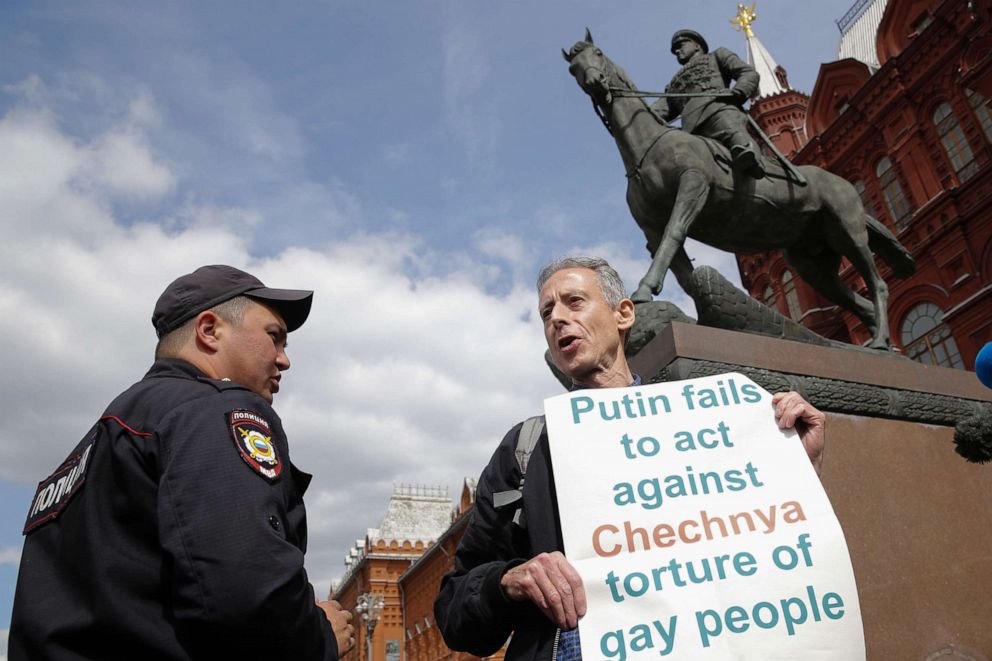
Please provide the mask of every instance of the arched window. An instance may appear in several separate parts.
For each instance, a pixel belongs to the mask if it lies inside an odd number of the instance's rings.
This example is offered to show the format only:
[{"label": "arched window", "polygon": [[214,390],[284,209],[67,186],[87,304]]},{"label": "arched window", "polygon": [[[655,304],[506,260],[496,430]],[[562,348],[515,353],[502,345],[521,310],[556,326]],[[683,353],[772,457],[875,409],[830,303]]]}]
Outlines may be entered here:
[{"label": "arched window", "polygon": [[883,157],[876,166],[876,173],[890,212],[897,227],[901,229],[906,225],[910,217],[911,213],[908,201],[898,181],[893,165],[888,157]]},{"label": "arched window", "polygon": [[789,315],[793,320],[798,320],[802,314],[802,310],[791,272],[787,270],[784,271],[781,279],[784,295],[788,309]]},{"label": "arched window", "polygon": [[776,304],[777,302],[774,290],[772,289],[771,285],[766,285],[763,291],[762,296],[764,304],[768,307],[772,309],[776,309]]},{"label": "arched window", "polygon": [[774,70],[774,74],[780,86],[784,89],[790,89],[786,70],[782,66],[778,65]]},{"label": "arched window", "polygon": [[992,111],[990,111],[988,100],[982,95],[970,89],[965,89],[965,93],[971,106],[975,113],[989,141],[992,142]]},{"label": "arched window", "polygon": [[868,196],[865,184],[862,180],[855,180],[853,185],[858,194],[866,213],[870,215],[874,215],[874,213],[870,199]]},{"label": "arched window", "polygon": [[902,322],[901,335],[905,353],[908,357],[922,363],[963,369],[964,365],[957,347],[948,327],[943,321],[943,314],[939,307],[932,303],[923,303],[911,309]]},{"label": "arched window", "polygon": [[939,105],[934,113],[933,120],[941,141],[958,177],[959,181],[964,182],[979,170],[974,156],[962,129],[949,104],[945,102]]}]

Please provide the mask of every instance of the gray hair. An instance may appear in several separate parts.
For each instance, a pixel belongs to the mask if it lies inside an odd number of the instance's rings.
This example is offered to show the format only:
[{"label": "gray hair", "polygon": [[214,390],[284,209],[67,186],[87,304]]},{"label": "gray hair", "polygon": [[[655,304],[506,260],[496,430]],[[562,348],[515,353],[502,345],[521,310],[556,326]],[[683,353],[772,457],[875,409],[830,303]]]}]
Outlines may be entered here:
[{"label": "gray hair", "polygon": [[616,270],[612,268],[606,260],[593,257],[576,256],[556,259],[541,270],[537,280],[537,289],[539,293],[546,283],[556,272],[567,269],[582,268],[596,272],[598,285],[605,300],[611,308],[616,309],[626,296],[624,285]]},{"label": "gray hair", "polygon": [[[179,353],[192,336],[196,316],[163,337],[159,340],[155,350],[155,359],[162,358],[178,357]],[[208,309],[226,321],[236,326],[241,326],[250,302],[249,297],[241,295],[235,297]]]}]

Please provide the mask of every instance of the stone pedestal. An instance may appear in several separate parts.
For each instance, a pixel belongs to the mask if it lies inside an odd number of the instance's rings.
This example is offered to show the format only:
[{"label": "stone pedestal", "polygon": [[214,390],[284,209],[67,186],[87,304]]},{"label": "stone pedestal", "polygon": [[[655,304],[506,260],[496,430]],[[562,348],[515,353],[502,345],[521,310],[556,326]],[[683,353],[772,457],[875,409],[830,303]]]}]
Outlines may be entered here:
[{"label": "stone pedestal", "polygon": [[823,347],[674,322],[631,359],[631,367],[647,382],[678,380],[732,371],[743,373],[770,391],[797,389],[829,417],[822,481],[845,532],[858,585],[869,660],[992,659],[992,464],[974,466],[953,452],[953,424],[989,406],[992,395],[971,372],[926,366],[898,357]]}]

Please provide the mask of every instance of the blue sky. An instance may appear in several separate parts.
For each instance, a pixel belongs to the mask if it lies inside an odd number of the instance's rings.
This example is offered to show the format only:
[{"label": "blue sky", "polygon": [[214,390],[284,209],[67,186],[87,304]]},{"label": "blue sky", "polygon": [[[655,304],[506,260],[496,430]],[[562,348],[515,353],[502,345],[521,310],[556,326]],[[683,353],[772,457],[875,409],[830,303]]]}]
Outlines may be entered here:
[{"label": "blue sky", "polygon": [[[542,333],[533,318],[532,280],[541,263],[568,252],[597,253],[611,259],[632,286],[648,263],[641,236],[624,205],[625,182],[618,154],[560,56],[590,27],[598,44],[644,89],[662,88],[678,67],[667,49],[672,31],[689,26],[743,55],[745,38],[730,26],[735,2],[454,1],[265,3],[261,2],[82,3],[9,0],[0,7],[0,222],[4,229],[0,327],[9,365],[0,448],[0,631],[9,621],[23,519],[35,484],[53,470],[113,395],[140,377],[149,364],[154,338],[148,321],[155,298],[171,279],[204,263],[226,262],[251,270],[271,285],[317,289],[312,320],[290,340],[294,365],[275,404],[290,434],[295,462],[317,475],[307,497],[312,529],[307,567],[321,595],[340,572],[347,548],[378,522],[394,483],[447,484],[456,498],[464,476],[476,476],[505,430],[558,390],[542,362]],[[834,23],[851,2],[759,1],[755,31],[798,90],[811,92],[819,63],[834,60],[840,35]],[[738,280],[732,257],[696,244],[689,253]],[[671,279],[663,297],[695,312]]]}]

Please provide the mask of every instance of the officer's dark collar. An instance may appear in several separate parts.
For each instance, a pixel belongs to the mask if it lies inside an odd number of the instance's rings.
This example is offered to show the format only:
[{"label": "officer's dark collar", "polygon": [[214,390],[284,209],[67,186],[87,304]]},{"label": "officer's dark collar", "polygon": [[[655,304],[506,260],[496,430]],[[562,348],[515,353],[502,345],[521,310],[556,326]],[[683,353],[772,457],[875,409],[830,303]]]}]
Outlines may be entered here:
[{"label": "officer's dark collar", "polygon": [[157,358],[147,373],[146,378],[152,377],[181,376],[195,379],[202,378],[208,378],[206,374],[194,365],[182,359],[176,358]]},{"label": "officer's dark collar", "polygon": [[[641,385],[642,383],[641,377],[636,373],[632,373],[633,380],[628,387],[635,387]],[[569,387],[569,391],[573,392],[576,391],[590,388],[587,386],[582,386],[574,383]]]}]

